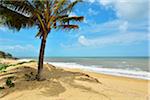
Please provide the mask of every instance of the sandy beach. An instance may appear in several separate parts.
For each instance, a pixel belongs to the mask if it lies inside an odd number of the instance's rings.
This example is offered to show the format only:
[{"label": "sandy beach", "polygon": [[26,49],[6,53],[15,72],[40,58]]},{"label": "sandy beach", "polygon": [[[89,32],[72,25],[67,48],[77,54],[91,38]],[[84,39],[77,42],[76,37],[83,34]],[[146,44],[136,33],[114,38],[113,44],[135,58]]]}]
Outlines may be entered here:
[{"label": "sandy beach", "polygon": [[[137,79],[124,77],[114,76],[109,75],[99,74],[92,72],[85,71],[78,69],[66,69],[59,68],[48,64],[44,64],[43,75],[44,80],[39,82],[35,80],[34,80],[36,72],[37,67],[37,63],[35,62],[28,62],[26,63],[20,64],[15,66],[11,66],[6,69],[6,72],[0,72],[0,86],[4,86],[6,88],[2,90],[0,90],[0,100],[150,100],[150,81],[148,80]],[[5,82],[8,76],[9,78],[10,76],[14,76],[13,77],[12,81],[15,83],[15,87],[9,88],[5,85]],[[16,60],[1,60],[1,63],[14,64],[19,62]]]},{"label": "sandy beach", "polygon": [[150,0],[0,0],[0,100],[150,100],[150,37],[149,24],[150,20],[148,16],[150,16]]}]

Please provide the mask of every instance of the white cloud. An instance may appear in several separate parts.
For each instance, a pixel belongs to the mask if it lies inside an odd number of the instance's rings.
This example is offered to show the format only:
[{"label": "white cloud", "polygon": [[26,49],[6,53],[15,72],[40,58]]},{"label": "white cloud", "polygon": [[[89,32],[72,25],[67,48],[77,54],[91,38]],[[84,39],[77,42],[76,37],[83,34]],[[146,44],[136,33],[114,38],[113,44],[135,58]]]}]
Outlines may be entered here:
[{"label": "white cloud", "polygon": [[98,13],[98,11],[96,11],[91,8],[88,9],[88,14],[91,15],[97,15]]},{"label": "white cloud", "polygon": [[84,0],[84,1],[92,3],[93,3],[97,0]]},{"label": "white cloud", "polygon": [[125,32],[126,32],[129,26],[129,23],[127,21],[123,21],[122,24],[119,25],[119,27],[120,31]]},{"label": "white cloud", "polygon": [[4,26],[0,26],[0,31],[7,32],[8,30],[8,28]]},{"label": "white cloud", "polygon": [[120,32],[118,31],[124,32],[128,30],[129,28],[133,28],[136,29],[138,27],[139,29],[139,26],[135,26],[130,24],[129,23],[129,22],[122,20],[112,20],[114,21],[109,21],[105,23],[102,24],[98,24],[94,23],[96,24],[92,23],[89,27],[88,29],[86,26],[86,29],[81,31],[82,34],[86,33],[85,34],[89,33],[93,34],[94,33],[100,33],[105,32],[116,31]]},{"label": "white cloud", "polygon": [[0,31],[4,32],[5,33],[13,33],[13,30],[10,30],[7,26],[1,25],[0,26]]},{"label": "white cloud", "polygon": [[11,39],[1,38],[0,37],[0,41],[1,43],[8,42],[13,42],[15,41]]},{"label": "white cloud", "polygon": [[83,22],[87,24],[88,22],[87,18],[85,17]]},{"label": "white cloud", "polygon": [[78,39],[78,42],[82,45],[87,46],[91,45],[91,43],[88,39],[84,38],[86,37],[82,35],[82,37],[81,35]]},{"label": "white cloud", "polygon": [[[143,41],[148,41],[148,37],[149,33],[148,32],[148,28],[147,23],[143,22],[144,23],[131,23],[127,21],[117,19],[119,20],[115,20],[107,22],[103,24],[93,24],[87,28],[85,30],[81,31],[82,35],[80,34],[79,38],[78,36],[78,41],[81,45],[88,46],[109,46],[114,44],[119,45],[117,44],[121,45],[123,44],[132,45],[134,42],[135,44]],[[87,36],[92,36],[89,38],[85,36]],[[104,34],[106,35],[103,35]]]},{"label": "white cloud", "polygon": [[146,19],[144,18],[148,18],[148,2],[144,1],[143,2],[139,2],[139,0],[138,0],[134,2],[130,0],[125,0],[127,1],[122,2],[124,1],[120,2],[122,1],[117,1],[115,5],[115,9],[116,7],[118,18],[119,16],[122,20],[123,19],[131,21],[137,20],[135,21]]},{"label": "white cloud", "polygon": [[116,45],[131,45],[133,43],[137,43],[143,41],[148,40],[148,38],[147,33],[142,33],[134,32],[136,33],[132,32],[134,33],[129,33],[115,34],[101,37],[93,38],[86,38],[86,37],[82,35],[78,38],[78,42],[82,45],[84,46],[88,46],[97,47],[97,46],[99,47],[103,46]]},{"label": "white cloud", "polygon": [[101,5],[106,6],[107,6],[111,4],[115,1],[117,0],[97,0]]},{"label": "white cloud", "polygon": [[[102,30],[106,30],[107,32],[106,28],[110,30],[110,29],[114,28],[118,30],[119,29],[125,32],[125,31],[129,29],[132,30],[136,30],[137,28],[137,30],[141,29],[142,31],[143,27],[146,31],[148,28],[148,14],[150,14],[149,6],[150,2],[149,0],[92,0],[93,1],[91,2],[91,0],[85,0],[88,2],[89,2],[94,3],[93,2],[98,3],[102,6],[102,5],[106,8],[112,7],[110,8],[114,10],[115,10],[116,14],[118,18],[117,22],[116,20],[109,22],[108,21],[105,25],[105,23],[102,25],[93,25],[93,22],[91,26],[92,26],[96,27],[92,29],[93,33],[94,31],[97,32],[101,32]],[[103,29],[104,28],[106,29]]]},{"label": "white cloud", "polygon": [[8,50],[14,51],[12,50],[19,51],[31,51],[35,50],[35,47],[33,45],[29,44],[25,45],[6,45],[0,46],[1,50],[7,50],[10,51]]},{"label": "white cloud", "polygon": [[39,49],[37,49],[31,44],[27,44],[23,45],[17,44],[19,45],[0,45],[0,50],[3,51],[8,52],[14,55],[15,56],[22,56],[20,57],[26,56],[24,57],[31,56],[37,56],[39,52]]},{"label": "white cloud", "polygon": [[102,5],[107,8],[111,7],[112,8],[116,11],[116,13],[119,18],[132,21],[133,20],[139,20],[143,19],[148,18],[149,8],[148,9],[149,5],[149,0],[93,0],[93,2],[92,2],[89,0],[86,1],[93,3],[94,2],[99,2],[100,4],[101,5]]},{"label": "white cloud", "polygon": [[68,15],[70,16],[68,17],[77,16],[77,14],[73,12],[72,12]]},{"label": "white cloud", "polygon": [[[148,33],[148,12],[150,11],[148,8],[148,0],[83,0],[90,3],[98,3],[102,6],[107,8],[112,9],[115,11],[118,18],[118,19],[105,22],[106,23],[95,23],[95,22],[89,23],[89,22],[87,18],[85,22],[90,24],[87,26],[82,30],[80,32],[78,35],[78,43],[83,46],[98,47],[104,46],[121,45],[132,45],[138,43],[140,43],[144,41],[148,42],[148,40],[150,37],[150,33]],[[93,9],[89,8],[89,12],[91,13]],[[74,46],[69,46],[70,48]]]},{"label": "white cloud", "polygon": [[140,21],[146,19],[148,19],[148,13],[150,12],[149,7],[150,1],[148,0],[83,0],[86,2],[94,3],[98,3],[106,8],[111,8],[115,10],[116,11],[116,15],[122,20],[125,19],[123,20],[132,21]]},{"label": "white cloud", "polygon": [[[99,35],[98,34],[96,38],[88,38],[84,36],[86,35],[82,35],[78,38],[78,42],[82,45],[87,46],[102,46],[106,45],[106,46],[114,44],[120,44],[120,45],[124,44],[128,44],[137,43],[143,41],[148,41],[148,26],[147,28],[148,22],[148,11],[149,13],[148,6],[148,0],[93,0],[93,2],[92,2],[89,0],[88,1],[92,3],[94,2],[98,2],[102,5],[107,8],[111,7],[111,9],[114,9],[118,18],[118,20],[116,20],[104,23],[105,24],[98,24],[92,25],[90,30],[86,30],[82,33],[88,33],[88,32],[92,34],[94,33],[98,33],[102,32],[111,33],[110,35],[101,36]],[[136,30],[138,30],[143,30],[140,32]]]}]

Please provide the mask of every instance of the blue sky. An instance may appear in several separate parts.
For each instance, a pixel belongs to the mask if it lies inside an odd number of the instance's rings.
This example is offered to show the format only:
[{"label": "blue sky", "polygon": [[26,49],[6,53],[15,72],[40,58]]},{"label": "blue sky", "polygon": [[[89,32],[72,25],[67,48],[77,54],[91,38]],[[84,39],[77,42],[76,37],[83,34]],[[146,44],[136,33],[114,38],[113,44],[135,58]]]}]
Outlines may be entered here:
[{"label": "blue sky", "polygon": [[[46,47],[46,51],[45,56],[53,57],[58,56],[149,56],[148,51],[150,35],[148,32],[148,22],[149,24],[148,16],[149,12],[148,7],[148,0],[84,0],[84,2],[77,5],[74,10],[69,16],[80,15],[86,17],[83,23],[76,23],[80,25],[80,29],[72,31],[66,31],[54,30],[49,34]],[[36,38],[35,39],[35,35],[38,31],[35,26],[29,29],[22,29],[18,32],[10,30],[4,26],[0,26],[0,50],[11,53],[15,56],[26,56],[24,57],[38,56],[40,44],[40,39]]]}]

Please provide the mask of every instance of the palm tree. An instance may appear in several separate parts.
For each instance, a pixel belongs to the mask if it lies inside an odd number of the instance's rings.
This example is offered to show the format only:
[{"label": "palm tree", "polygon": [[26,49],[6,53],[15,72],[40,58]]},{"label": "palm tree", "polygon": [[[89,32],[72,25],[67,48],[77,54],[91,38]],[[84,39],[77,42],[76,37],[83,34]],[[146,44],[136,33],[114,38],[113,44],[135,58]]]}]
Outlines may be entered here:
[{"label": "palm tree", "polygon": [[43,67],[44,54],[46,43],[47,38],[48,34],[52,31],[50,30],[59,28],[64,29],[75,29],[79,28],[79,26],[71,23],[78,21],[83,21],[84,17],[82,16],[69,16],[75,5],[79,2],[81,2],[81,0],[1,0],[0,3],[0,18],[4,20],[3,21],[4,25],[7,25],[10,29],[14,29],[18,31],[22,28],[26,28],[27,27],[29,28],[33,26],[37,26],[39,30],[37,34],[36,33],[36,37],[38,37],[41,39],[41,43],[39,56],[38,65],[38,69],[36,78],[37,80],[41,80],[41,76]]}]

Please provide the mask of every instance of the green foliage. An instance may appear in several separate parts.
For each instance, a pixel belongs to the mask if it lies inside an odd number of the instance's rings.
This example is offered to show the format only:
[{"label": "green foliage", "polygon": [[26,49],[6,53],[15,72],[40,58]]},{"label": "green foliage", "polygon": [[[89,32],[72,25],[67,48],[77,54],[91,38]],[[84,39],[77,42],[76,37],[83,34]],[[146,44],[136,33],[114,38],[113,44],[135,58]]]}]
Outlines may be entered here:
[{"label": "green foliage", "polygon": [[15,86],[16,85],[12,82],[12,78],[14,77],[8,77],[6,81],[6,85],[10,88]]},{"label": "green foliage", "polygon": [[10,65],[6,64],[1,64],[0,62],[0,71],[7,72],[5,71],[8,67],[12,66],[23,65],[21,64],[34,62],[36,61],[32,60],[28,62],[22,61],[24,62],[20,62],[16,64],[8,64]]},{"label": "green foliage", "polygon": [[0,51],[0,58],[4,58],[15,59],[10,53],[6,53],[2,51]]},{"label": "green foliage", "polygon": [[[41,38],[43,43],[41,43],[41,48],[43,48],[44,50],[41,49],[40,53],[41,53],[41,56],[39,62],[40,63],[43,63],[44,53],[43,54],[42,51],[44,52],[45,48],[46,40],[48,35],[51,31],[53,29],[66,29],[68,30],[73,29],[77,29],[80,27],[74,22],[79,21],[83,21],[84,17],[82,16],[74,16],[70,17],[70,13],[71,13],[73,9],[76,4],[82,1],[82,0],[40,0],[1,0],[0,5],[0,18],[2,18],[4,22],[4,25],[6,25],[11,29],[15,29],[18,31],[22,28],[29,28],[33,26],[37,26],[38,30],[39,30],[36,36]],[[41,66],[40,66],[41,68],[43,67]],[[42,65],[44,64],[40,64]]]},{"label": "green foliage", "polygon": [[38,26],[39,30],[38,34],[36,36],[42,37],[46,34],[48,34],[51,30],[52,29],[60,28],[65,29],[74,29],[79,28],[78,25],[72,24],[71,22],[71,24],[68,22],[83,21],[84,17],[80,16],[82,17],[77,16],[69,17],[70,14],[76,4],[82,1],[83,0],[73,0],[75,1],[67,0],[1,0],[0,5],[0,18],[3,19],[4,22],[3,23],[9,27],[9,28],[18,30],[18,31],[22,28],[30,27],[34,26]]},{"label": "green foliage", "polygon": [[9,65],[5,64],[0,64],[0,71],[4,71],[8,66],[9,68]]},{"label": "green foliage", "polygon": [[29,63],[33,62],[37,62],[34,60],[30,60]]},{"label": "green foliage", "polygon": [[2,86],[2,88],[0,85],[0,90],[2,90],[6,88]]},{"label": "green foliage", "polygon": [[15,65],[20,65],[28,62],[22,61],[24,62],[20,62]]}]

